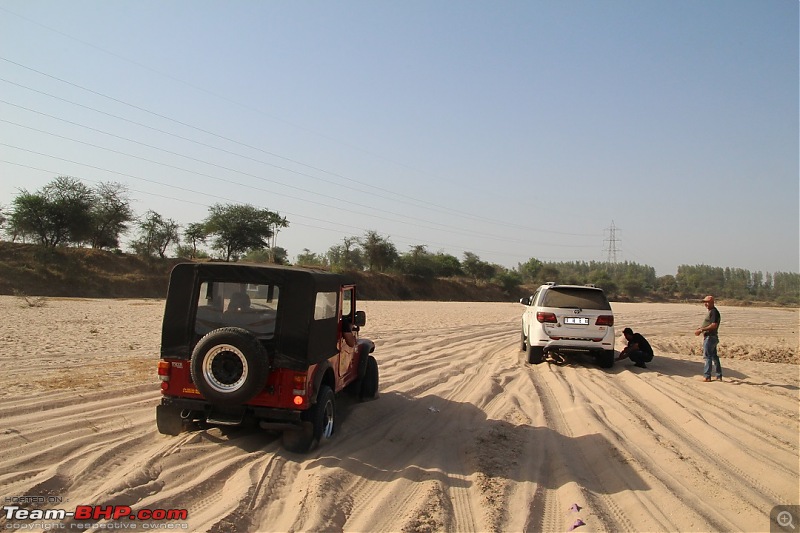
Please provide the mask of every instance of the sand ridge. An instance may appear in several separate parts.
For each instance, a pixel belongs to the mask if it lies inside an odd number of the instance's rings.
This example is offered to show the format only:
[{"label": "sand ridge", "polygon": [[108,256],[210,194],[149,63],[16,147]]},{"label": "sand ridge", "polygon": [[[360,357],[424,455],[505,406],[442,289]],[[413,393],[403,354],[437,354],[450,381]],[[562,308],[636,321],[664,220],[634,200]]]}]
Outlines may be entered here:
[{"label": "sand ridge", "polygon": [[620,361],[610,371],[578,359],[563,365],[527,365],[520,350],[520,304],[507,303],[409,302],[361,302],[369,318],[361,333],[375,341],[381,379],[379,399],[360,404],[339,396],[339,425],[334,439],[305,457],[285,452],[275,434],[249,429],[200,429],[171,438],[157,433],[153,414],[160,395],[156,373],[163,300],[47,299],[37,308],[16,297],[0,297],[3,321],[0,325],[0,496],[50,495],[64,498],[66,505],[128,505],[136,509],[187,509],[190,531],[565,531],[581,519],[580,531],[769,531],[769,512],[775,504],[800,504],[799,443],[798,310],[720,307],[723,319],[720,332],[725,382],[702,383],[700,340],[692,334],[705,312],[700,304],[613,304],[618,332],[627,325],[646,335],[657,352],[656,360],[644,370]]}]

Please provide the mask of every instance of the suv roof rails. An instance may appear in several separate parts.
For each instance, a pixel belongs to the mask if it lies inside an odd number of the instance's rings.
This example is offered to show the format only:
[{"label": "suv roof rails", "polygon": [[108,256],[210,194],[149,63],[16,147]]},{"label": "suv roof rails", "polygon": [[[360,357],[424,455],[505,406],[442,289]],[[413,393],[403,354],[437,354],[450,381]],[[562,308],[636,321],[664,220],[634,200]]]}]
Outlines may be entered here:
[{"label": "suv roof rails", "polygon": [[556,284],[555,282],[549,281],[550,282],[546,282],[545,285],[551,286],[555,286]]},{"label": "suv roof rails", "polygon": [[597,288],[595,284],[589,283],[590,284],[585,284],[586,287]]}]

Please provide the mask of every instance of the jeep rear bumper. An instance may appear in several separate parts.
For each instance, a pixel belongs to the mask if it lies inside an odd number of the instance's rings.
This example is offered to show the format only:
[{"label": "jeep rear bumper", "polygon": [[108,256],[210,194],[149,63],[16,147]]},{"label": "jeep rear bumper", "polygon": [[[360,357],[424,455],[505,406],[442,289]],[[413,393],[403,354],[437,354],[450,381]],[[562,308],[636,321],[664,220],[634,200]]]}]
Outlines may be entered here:
[{"label": "jeep rear bumper", "polygon": [[303,411],[263,407],[249,405],[223,406],[210,403],[204,400],[164,396],[161,401],[161,405],[181,410],[181,417],[187,420],[201,419],[213,423],[225,425],[236,425],[247,419],[254,419],[258,421],[260,426],[265,429],[289,429],[296,428],[302,424],[301,415]]}]

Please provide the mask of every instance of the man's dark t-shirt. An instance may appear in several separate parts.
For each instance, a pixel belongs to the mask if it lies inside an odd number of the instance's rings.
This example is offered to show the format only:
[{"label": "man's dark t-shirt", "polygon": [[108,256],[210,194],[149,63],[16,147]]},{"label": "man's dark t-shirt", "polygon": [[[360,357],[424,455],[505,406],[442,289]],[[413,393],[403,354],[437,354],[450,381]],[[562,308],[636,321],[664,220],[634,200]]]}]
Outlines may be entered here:
[{"label": "man's dark t-shirt", "polygon": [[718,327],[713,331],[704,331],[704,337],[713,336],[718,336],[718,329],[719,325],[721,321],[721,316],[719,312],[716,307],[712,307],[709,311],[706,317],[703,322],[702,327],[706,327],[713,323],[718,324]]},{"label": "man's dark t-shirt", "polygon": [[652,348],[647,340],[639,333],[634,333],[629,345],[634,344],[638,344],[638,350],[646,354],[652,360],[654,354]]}]

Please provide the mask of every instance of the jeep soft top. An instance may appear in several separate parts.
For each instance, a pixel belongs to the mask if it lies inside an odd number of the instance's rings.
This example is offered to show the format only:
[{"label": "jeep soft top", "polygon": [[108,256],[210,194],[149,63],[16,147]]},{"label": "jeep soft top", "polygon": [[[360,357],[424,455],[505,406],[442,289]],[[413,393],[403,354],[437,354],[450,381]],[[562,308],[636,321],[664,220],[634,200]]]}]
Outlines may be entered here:
[{"label": "jeep soft top", "polygon": [[329,318],[314,320],[317,293],[338,292],[340,287],[354,283],[351,277],[339,274],[303,268],[281,266],[226,263],[184,263],[175,266],[171,275],[162,327],[161,348],[161,358],[190,359],[194,346],[201,335],[195,328],[197,313],[202,313],[203,309],[194,304],[202,297],[197,292],[206,284],[217,282],[237,283],[255,286],[280,287],[281,303],[274,318],[274,333],[269,341],[274,357],[273,366],[301,370],[329,358],[337,352],[337,336],[338,320],[335,314]]},{"label": "jeep soft top", "polygon": [[313,448],[320,440],[330,438],[335,430],[335,394],[347,389],[361,400],[376,398],[378,390],[378,366],[372,354],[375,346],[369,339],[359,338],[359,330],[366,322],[366,314],[357,308],[356,285],[349,276],[306,268],[234,263],[185,263],[175,266],[171,274],[164,313],[158,374],[161,381],[162,400],[156,411],[156,421],[160,433],[176,436],[190,423],[234,426],[252,420],[263,428],[283,431],[283,443],[289,450],[303,452]]}]

